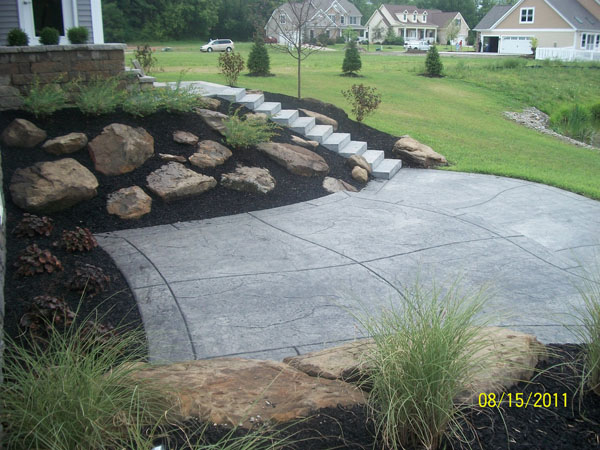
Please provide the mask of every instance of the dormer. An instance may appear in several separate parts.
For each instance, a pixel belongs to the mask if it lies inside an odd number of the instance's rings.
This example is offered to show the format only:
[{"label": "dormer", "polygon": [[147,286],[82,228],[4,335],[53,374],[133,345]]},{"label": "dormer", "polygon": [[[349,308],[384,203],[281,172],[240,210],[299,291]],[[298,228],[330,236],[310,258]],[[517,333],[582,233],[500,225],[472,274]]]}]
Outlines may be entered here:
[{"label": "dormer", "polygon": [[428,15],[427,11],[424,11],[422,15],[422,23],[427,23],[427,15]]},{"label": "dormer", "polygon": [[406,9],[403,13],[403,20],[402,20],[403,22],[407,22],[408,18],[408,12]]},{"label": "dormer", "polygon": [[412,15],[412,22],[416,23],[417,21],[418,16],[418,12],[419,11],[415,10]]}]

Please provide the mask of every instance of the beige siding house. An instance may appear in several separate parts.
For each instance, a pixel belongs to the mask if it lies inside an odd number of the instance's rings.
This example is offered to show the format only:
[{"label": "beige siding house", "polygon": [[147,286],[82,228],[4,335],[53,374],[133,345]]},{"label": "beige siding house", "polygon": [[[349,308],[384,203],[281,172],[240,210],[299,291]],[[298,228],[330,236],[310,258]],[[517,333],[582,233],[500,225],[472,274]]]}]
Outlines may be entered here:
[{"label": "beige siding house", "polygon": [[600,4],[595,0],[520,0],[514,6],[504,5],[493,7],[474,29],[478,34],[478,41],[482,51],[504,54],[531,54],[531,39],[535,37],[538,41],[538,47],[553,48],[568,48],[582,50],[600,50]]},{"label": "beige siding house", "polygon": [[456,28],[457,34],[456,38],[451,40],[452,44],[461,42],[466,43],[469,30],[469,26],[459,12],[445,12],[435,9],[420,9],[412,5],[400,5],[382,4],[367,21],[366,26],[370,42],[381,42],[385,37],[389,29],[393,29],[394,35],[401,36],[406,40],[426,40],[432,43],[436,42],[446,44],[449,32],[452,28]]}]

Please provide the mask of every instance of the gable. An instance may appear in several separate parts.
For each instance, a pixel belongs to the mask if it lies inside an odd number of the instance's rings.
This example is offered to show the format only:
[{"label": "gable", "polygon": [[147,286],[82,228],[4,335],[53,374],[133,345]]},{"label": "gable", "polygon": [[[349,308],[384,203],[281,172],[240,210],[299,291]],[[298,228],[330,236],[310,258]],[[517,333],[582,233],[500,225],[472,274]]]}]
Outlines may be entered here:
[{"label": "gable", "polygon": [[[547,29],[567,29],[571,30],[572,26],[567,23],[558,13],[543,0],[524,0],[516,5],[516,7],[502,20],[496,25],[495,29],[538,29],[542,28]],[[524,8],[534,8],[534,19],[533,23],[520,23],[521,11]]]}]

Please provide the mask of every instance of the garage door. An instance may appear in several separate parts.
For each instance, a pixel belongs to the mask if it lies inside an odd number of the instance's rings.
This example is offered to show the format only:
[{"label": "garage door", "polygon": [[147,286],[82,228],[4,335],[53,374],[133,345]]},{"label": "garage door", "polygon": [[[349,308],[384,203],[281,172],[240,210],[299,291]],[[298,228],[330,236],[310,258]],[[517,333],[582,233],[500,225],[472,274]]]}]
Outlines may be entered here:
[{"label": "garage door", "polygon": [[524,54],[531,54],[531,37],[521,36],[501,36],[501,43],[499,53]]}]

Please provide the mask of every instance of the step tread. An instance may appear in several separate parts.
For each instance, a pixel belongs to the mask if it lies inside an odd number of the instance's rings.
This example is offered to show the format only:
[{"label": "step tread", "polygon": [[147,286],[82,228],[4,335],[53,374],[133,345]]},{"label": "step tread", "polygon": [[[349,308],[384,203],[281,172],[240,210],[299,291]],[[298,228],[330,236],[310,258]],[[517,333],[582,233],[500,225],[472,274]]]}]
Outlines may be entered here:
[{"label": "step tread", "polygon": [[350,141],[347,145],[343,147],[343,149],[339,151],[339,154],[344,157],[349,157],[353,155],[360,155],[364,153],[367,149],[367,142],[361,141]]},{"label": "step tread", "polygon": [[343,141],[351,136],[349,133],[332,133],[324,142],[324,144],[336,144]]},{"label": "step tread", "polygon": [[280,119],[288,119],[292,117],[296,114],[298,114],[298,110],[284,109],[283,109],[273,116],[273,118]]},{"label": "step tread", "polygon": [[383,159],[373,170],[373,176],[376,178],[381,178],[390,179],[401,169],[402,165],[402,161],[399,159]]}]

